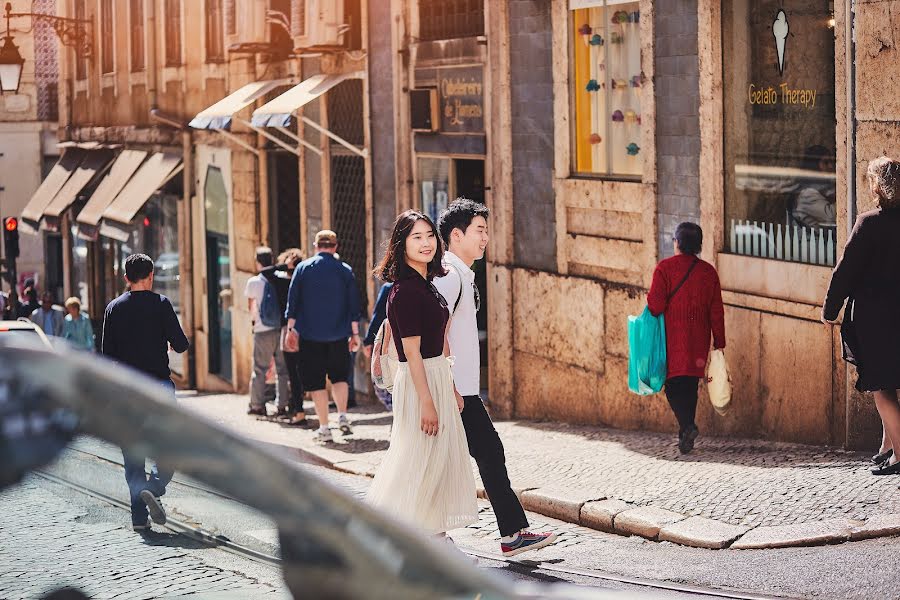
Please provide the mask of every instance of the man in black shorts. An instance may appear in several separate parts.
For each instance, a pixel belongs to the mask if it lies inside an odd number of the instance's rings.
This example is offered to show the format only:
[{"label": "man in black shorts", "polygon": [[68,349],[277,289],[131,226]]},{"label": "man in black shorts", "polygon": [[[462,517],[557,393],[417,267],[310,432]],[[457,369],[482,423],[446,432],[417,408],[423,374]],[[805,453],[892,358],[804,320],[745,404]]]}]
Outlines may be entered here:
[{"label": "man in black shorts", "polygon": [[[156,380],[170,391],[174,400],[175,387],[170,377],[168,347],[180,354],[187,350],[189,344],[169,299],[152,291],[154,271],[154,263],[146,254],[133,254],[125,259],[125,278],[130,289],[107,305],[103,322],[101,352],[115,361],[137,370]],[[163,524],[167,521],[165,512],[159,500],[174,475],[173,471],[153,465],[149,479],[145,472],[146,455],[123,449],[125,476],[130,490],[132,525],[136,532],[149,530],[148,512],[154,523]]]},{"label": "man in black shorts", "polygon": [[290,284],[286,314],[288,321],[288,332],[286,343],[288,349],[299,347],[303,388],[311,393],[319,423],[317,440],[321,442],[334,441],[329,426],[329,413],[326,377],[332,383],[332,395],[338,410],[339,429],[346,435],[352,433],[347,415],[349,363],[347,352],[355,352],[360,348],[359,321],[361,316],[359,292],[351,267],[335,258],[338,245],[336,233],[325,229],[317,234],[315,240],[317,255],[300,263],[295,270]]}]

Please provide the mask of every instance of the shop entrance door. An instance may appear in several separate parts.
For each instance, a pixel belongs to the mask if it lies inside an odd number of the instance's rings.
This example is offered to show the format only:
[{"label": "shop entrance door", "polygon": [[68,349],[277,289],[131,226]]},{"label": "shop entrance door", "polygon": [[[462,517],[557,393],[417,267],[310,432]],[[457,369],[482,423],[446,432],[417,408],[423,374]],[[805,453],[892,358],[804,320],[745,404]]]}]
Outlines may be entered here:
[{"label": "shop entrance door", "polygon": [[[484,168],[484,160],[457,159],[453,161],[455,172],[455,197],[462,196],[481,203],[485,201]],[[486,391],[488,384],[487,312],[488,297],[487,288],[486,259],[476,261],[473,267],[475,274],[475,282],[481,299],[481,307],[477,315],[477,321],[479,333],[481,364],[481,388]]]},{"label": "shop entrance door", "polygon": [[206,270],[208,318],[209,372],[230,382],[232,378],[232,329],[231,310],[233,302],[230,277],[230,248],[228,232],[228,197],[224,178],[220,169],[209,165],[206,173],[204,191],[206,226],[205,236],[206,250]]},{"label": "shop entrance door", "polygon": [[[269,174],[269,212],[270,216],[269,243],[276,255],[291,247],[300,247],[300,219],[299,166],[297,156],[290,152],[274,151],[268,154]],[[302,250],[309,251],[308,247]]]}]

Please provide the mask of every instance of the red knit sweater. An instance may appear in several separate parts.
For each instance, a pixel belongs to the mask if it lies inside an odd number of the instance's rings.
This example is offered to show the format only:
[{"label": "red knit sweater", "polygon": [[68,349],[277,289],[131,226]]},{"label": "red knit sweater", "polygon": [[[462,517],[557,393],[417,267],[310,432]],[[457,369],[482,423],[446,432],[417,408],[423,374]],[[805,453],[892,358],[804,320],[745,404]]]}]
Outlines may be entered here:
[{"label": "red knit sweater", "polygon": [[656,267],[648,297],[649,310],[654,315],[664,314],[667,342],[667,378],[682,376],[704,377],[710,346],[710,336],[712,333],[714,348],[725,348],[724,310],[719,279],[714,266],[700,259],[682,286],[668,303],[667,297],[683,278],[695,258],[691,255],[683,254],[663,260]]}]

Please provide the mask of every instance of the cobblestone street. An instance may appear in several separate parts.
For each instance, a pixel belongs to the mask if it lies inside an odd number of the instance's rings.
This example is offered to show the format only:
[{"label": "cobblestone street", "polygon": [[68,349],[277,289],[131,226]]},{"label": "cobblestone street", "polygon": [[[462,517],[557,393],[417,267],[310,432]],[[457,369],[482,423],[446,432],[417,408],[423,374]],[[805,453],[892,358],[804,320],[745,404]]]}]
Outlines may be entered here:
[{"label": "cobblestone street", "polygon": [[[737,526],[781,526],[839,518],[868,519],[900,512],[899,478],[871,476],[866,454],[824,448],[753,440],[700,437],[693,453],[683,456],[678,453],[674,435],[625,431],[563,424],[509,421],[495,423],[504,443],[511,480],[517,489],[539,488],[556,490],[581,500],[611,498],[642,506],[651,506],[690,515],[712,518]],[[252,437],[294,448],[310,450],[339,468],[359,473],[372,473],[388,445],[391,415],[369,406],[351,411],[355,435],[344,439],[336,432],[336,443],[323,446],[313,442],[313,431],[293,429],[265,420],[248,419],[245,414],[246,396],[212,395],[185,399],[184,406]]]},{"label": "cobblestone street", "polygon": [[[228,593],[234,598],[268,598],[278,600],[286,597],[278,569],[262,569],[266,581],[220,565],[233,561],[232,557],[176,534],[155,532],[142,536],[130,530],[126,512],[112,512],[112,518],[107,518],[64,498],[47,483],[32,477],[20,485],[6,491],[0,497],[3,516],[0,525],[0,598],[7,600],[40,598],[45,593],[66,586],[76,587],[93,598],[127,598],[131,600],[162,597],[173,598],[195,594]],[[258,566],[241,561],[233,568],[243,567],[258,570]]]}]

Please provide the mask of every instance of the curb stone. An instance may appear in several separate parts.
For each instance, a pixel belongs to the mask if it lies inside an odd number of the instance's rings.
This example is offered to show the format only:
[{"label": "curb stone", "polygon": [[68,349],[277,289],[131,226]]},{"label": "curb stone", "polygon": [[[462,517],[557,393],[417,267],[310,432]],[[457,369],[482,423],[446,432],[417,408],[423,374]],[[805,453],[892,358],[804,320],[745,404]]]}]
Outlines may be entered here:
[{"label": "curb stone", "polygon": [[[573,491],[551,488],[513,488],[526,510],[600,531],[623,535],[634,535],[655,541],[667,541],[687,546],[711,549],[769,549],[830,544],[900,535],[900,514],[878,515],[866,521],[843,519],[779,526],[761,526],[753,528],[733,525],[712,519],[684,515],[654,507],[641,507],[619,500],[599,497],[584,490],[575,491],[575,498],[564,496]],[[335,461],[316,447],[295,449],[302,455],[316,464],[354,475],[373,477],[376,466],[369,462],[358,460]],[[483,486],[476,489],[478,498],[488,499]],[[740,532],[732,539],[731,532]]]}]

